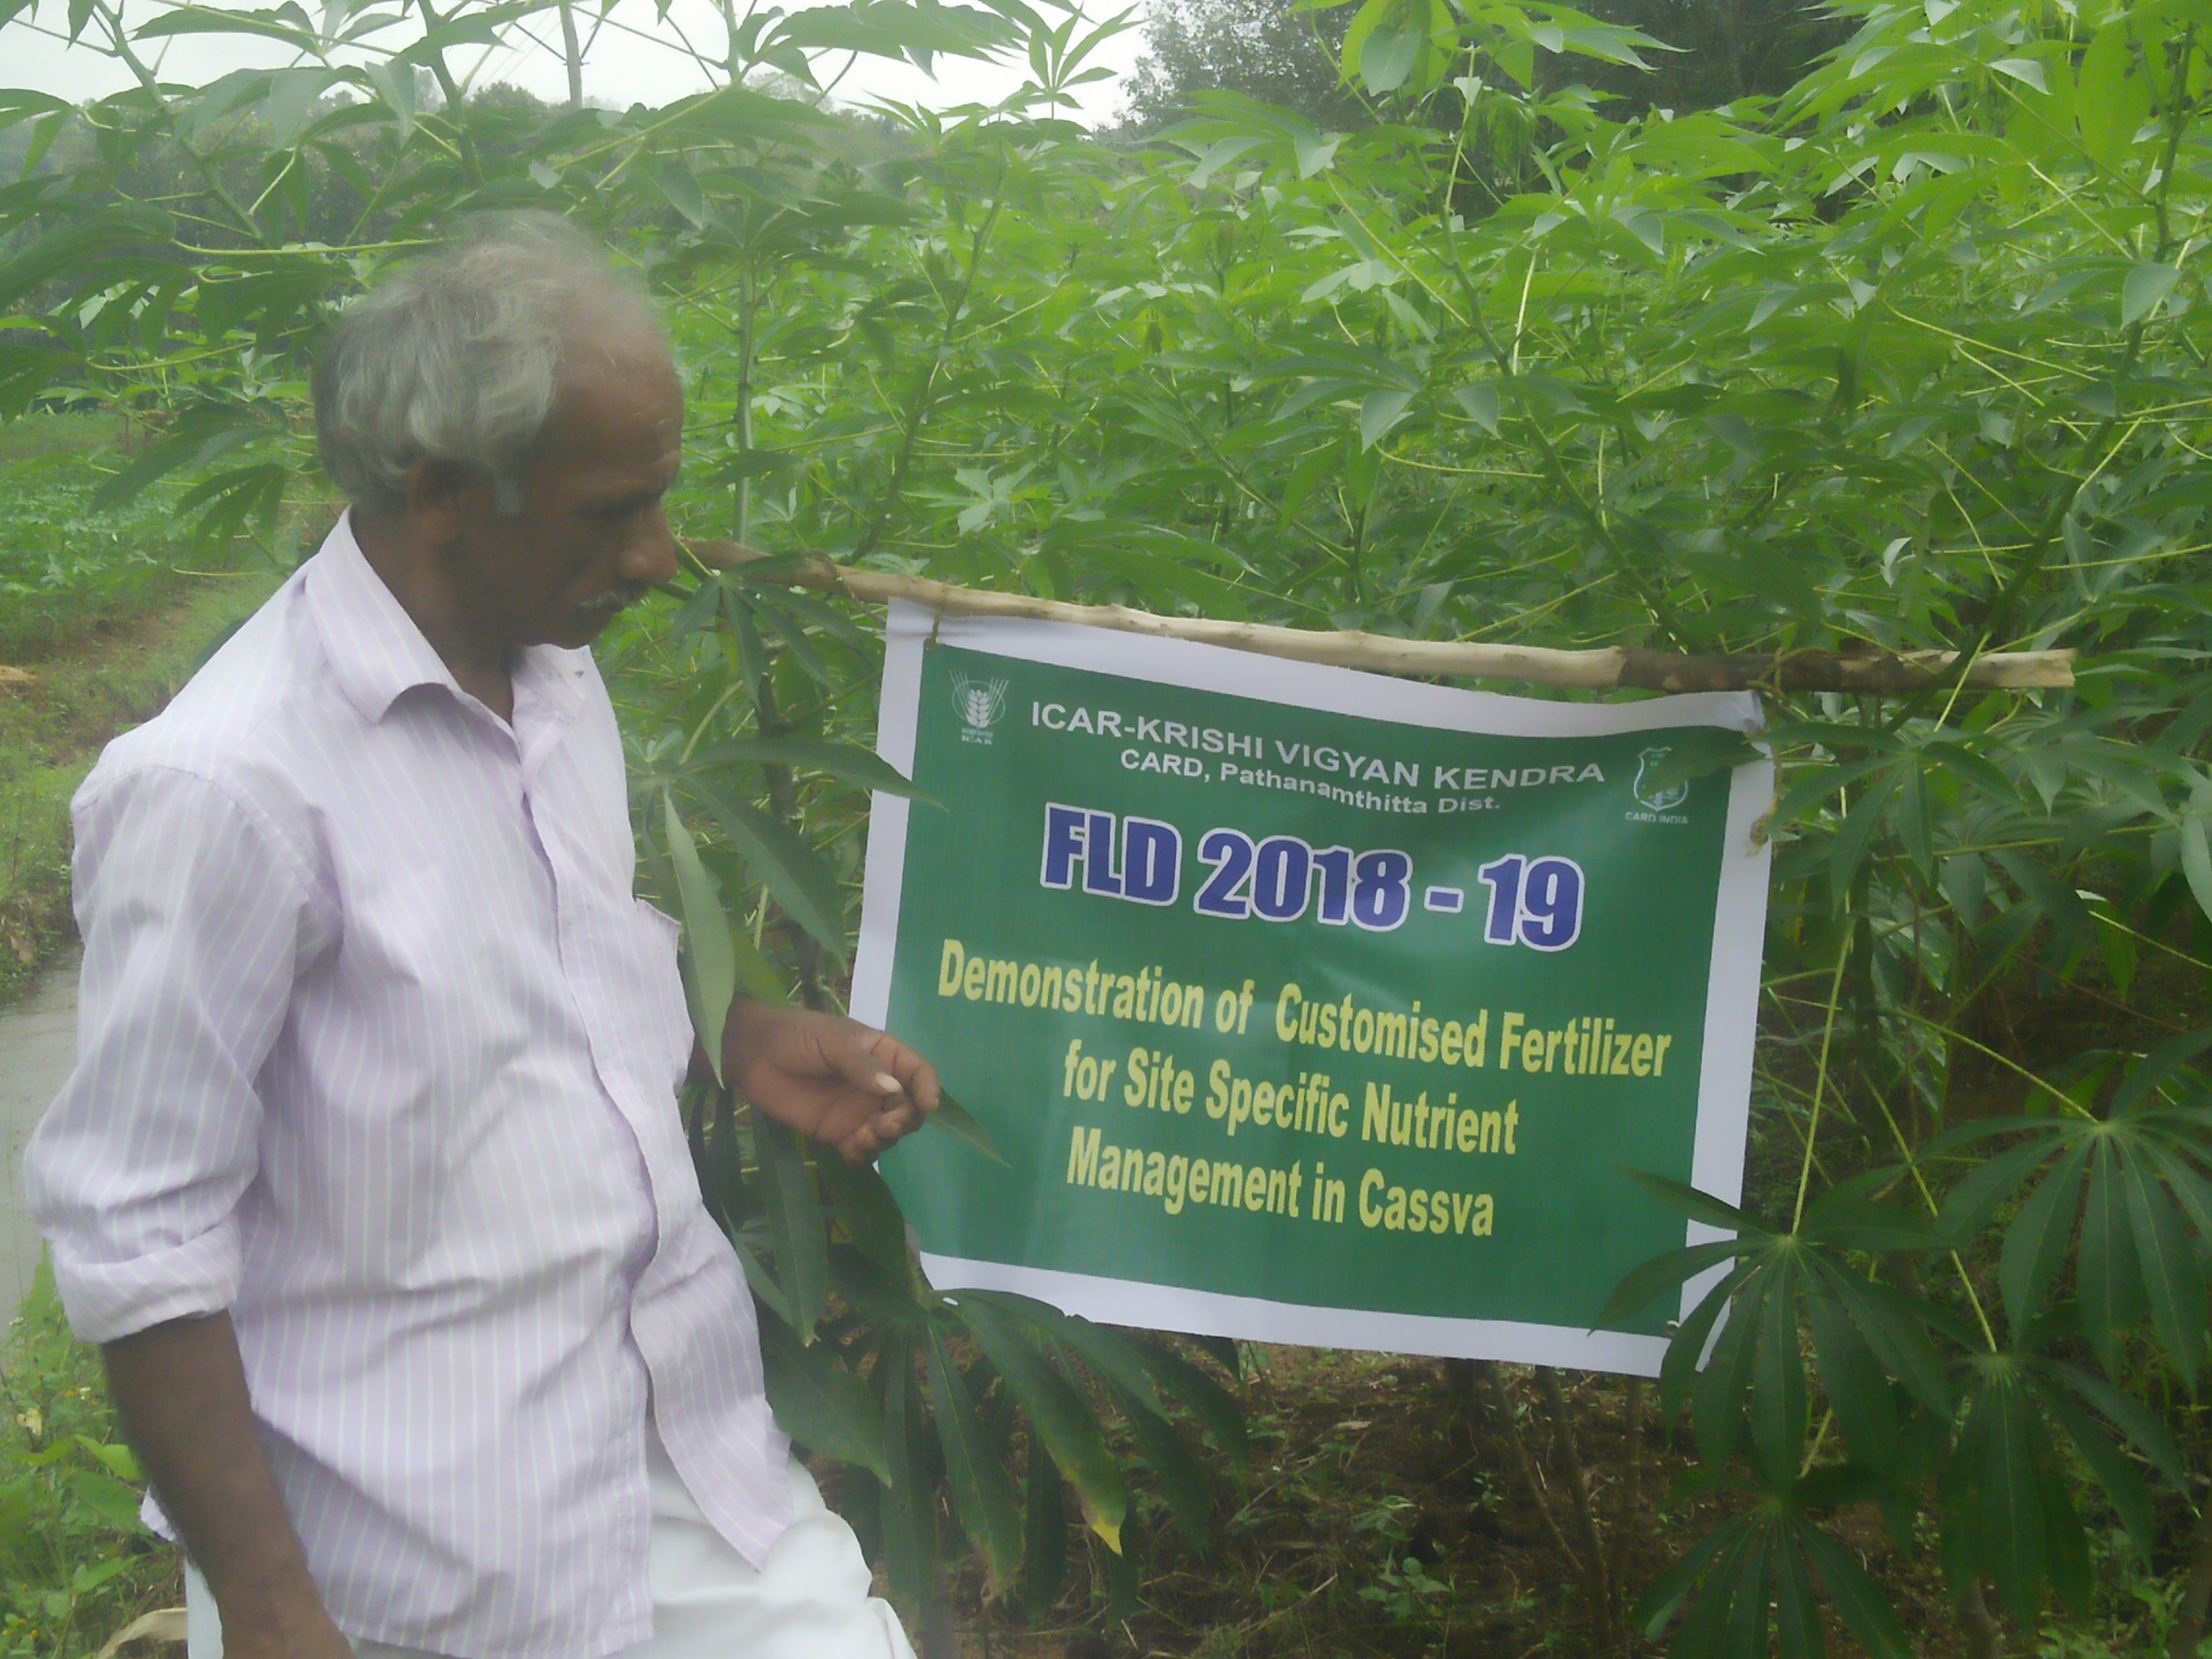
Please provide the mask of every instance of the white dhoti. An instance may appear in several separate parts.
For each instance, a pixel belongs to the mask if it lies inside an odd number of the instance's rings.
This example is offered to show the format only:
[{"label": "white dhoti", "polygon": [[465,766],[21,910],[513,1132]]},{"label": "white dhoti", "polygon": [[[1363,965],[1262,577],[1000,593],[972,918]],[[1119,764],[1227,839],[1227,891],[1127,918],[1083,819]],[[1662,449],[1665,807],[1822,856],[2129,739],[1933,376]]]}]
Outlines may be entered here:
[{"label": "white dhoti", "polygon": [[[793,1457],[788,1470],[793,1520],[760,1568],[753,1567],[708,1523],[653,1434],[647,1438],[653,1518],[648,1564],[655,1634],[625,1652],[623,1659],[914,1659],[899,1620],[888,1603],[870,1595],[871,1576],[855,1537],[845,1522],[825,1506],[811,1474]],[[189,1561],[185,1566],[189,1659],[222,1659],[222,1632],[212,1595]],[[422,1651],[365,1641],[354,1643],[358,1659],[443,1659]]]}]

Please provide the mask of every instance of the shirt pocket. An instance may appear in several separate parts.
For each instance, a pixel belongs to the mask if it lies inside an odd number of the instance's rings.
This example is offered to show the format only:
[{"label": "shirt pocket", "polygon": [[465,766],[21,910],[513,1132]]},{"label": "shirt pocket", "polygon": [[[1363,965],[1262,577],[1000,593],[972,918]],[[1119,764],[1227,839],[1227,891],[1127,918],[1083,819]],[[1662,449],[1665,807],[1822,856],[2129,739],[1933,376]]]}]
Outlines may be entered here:
[{"label": "shirt pocket", "polygon": [[641,986],[659,1018],[655,1059],[663,1060],[672,1090],[679,1086],[687,1070],[694,1044],[692,1019],[678,966],[679,923],[645,899],[635,900],[641,960]]}]

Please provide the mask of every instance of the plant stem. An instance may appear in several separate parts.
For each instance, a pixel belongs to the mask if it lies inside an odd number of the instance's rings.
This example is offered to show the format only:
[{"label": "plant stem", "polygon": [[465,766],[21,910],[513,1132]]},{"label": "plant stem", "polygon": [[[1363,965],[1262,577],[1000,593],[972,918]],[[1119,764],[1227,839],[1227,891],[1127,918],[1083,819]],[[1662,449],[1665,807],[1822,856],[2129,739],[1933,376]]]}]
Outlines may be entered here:
[{"label": "plant stem", "polygon": [[1829,1066],[1830,1052],[1844,968],[1850,956],[1856,929],[1855,925],[1848,927],[1839,948],[1826,1003],[1818,1068],[1791,1226],[1793,1233],[1800,1228],[1806,1203]]},{"label": "plant stem", "polygon": [[1987,1606],[1981,1578],[1978,1575],[1970,1580],[1959,1607],[1959,1620],[1965,1638],[1967,1659],[2000,1659],[2002,1646],[2001,1632]]},{"label": "plant stem", "polygon": [[1584,1573],[1586,1587],[1593,1607],[1596,1637],[1601,1646],[1613,1645],[1615,1623],[1607,1554],[1598,1528],[1587,1473],[1579,1454],[1571,1412],[1555,1368],[1540,1365],[1534,1369],[1553,1420],[1555,1449],[1569,1488],[1578,1540],[1589,1564]]},{"label": "plant stem", "polygon": [[[463,172],[472,187],[481,188],[485,181],[483,166],[465,115],[464,94],[447,64],[442,48],[427,53],[427,63],[438,83],[446,103],[445,112],[459,142]],[[426,35],[441,27],[443,21],[434,9],[430,0],[416,0],[426,26]]]},{"label": "plant stem", "polygon": [[1501,1437],[1505,1441],[1516,1474],[1548,1540],[1557,1553],[1579,1576],[1583,1571],[1582,1565],[1559,1528],[1529,1457],[1510,1401],[1504,1389],[1497,1363],[1480,1361],[1480,1376]]},{"label": "plant stem", "polygon": [[561,0],[558,11],[567,73],[568,106],[572,112],[583,106],[582,76],[582,54],[571,0]]}]

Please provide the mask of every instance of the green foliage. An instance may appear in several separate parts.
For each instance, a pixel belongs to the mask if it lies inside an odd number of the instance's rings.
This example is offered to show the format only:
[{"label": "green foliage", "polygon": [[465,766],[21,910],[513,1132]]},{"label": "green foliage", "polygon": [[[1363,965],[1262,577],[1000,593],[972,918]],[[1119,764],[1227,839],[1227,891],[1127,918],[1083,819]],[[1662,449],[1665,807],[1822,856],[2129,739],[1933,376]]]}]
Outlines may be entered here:
[{"label": "green foliage", "polygon": [[[1650,16],[1464,0],[1366,0],[1345,17],[1338,77],[1373,108],[1358,127],[1216,89],[1150,149],[1105,149],[1062,118],[1103,35],[1061,12],[887,3],[731,16],[714,90],[655,109],[549,111],[471,95],[449,53],[546,7],[165,14],[134,31],[111,0],[79,0],[82,35],[136,71],[164,35],[228,29],[282,38],[299,65],[179,88],[155,78],[78,112],[9,93],[0,115],[33,131],[22,179],[0,189],[0,401],[98,395],[159,425],[113,494],[161,483],[213,539],[272,527],[307,468],[304,369],[333,307],[378,268],[476,210],[534,204],[589,222],[661,292],[692,380],[682,528],[953,581],[1189,613],[1422,636],[1722,651],[2080,648],[2073,693],[1778,702],[1767,736],[1782,766],[1752,1194],[1741,1211],[1670,1189],[1710,1243],[1631,1280],[1627,1303],[1696,1286],[1667,1368],[1730,1518],[1650,1589],[1638,1615],[1686,1653],[1817,1652],[1820,1602],[1869,1650],[1896,1650],[1895,1621],[1829,1521],[1871,1503],[1901,1535],[1931,1509],[1954,1586],[1990,1584],[2023,1621],[2081,1603],[2107,1516],[2137,1542],[2186,1504],[2168,1404],[2203,1374],[2206,1120],[2196,1055],[2212,934],[2212,691],[2206,661],[2212,3],[2021,9],[1987,0],[1840,7],[1841,44],[1767,99],[1680,113],[1602,98],[1668,55]],[[1227,1444],[1237,1413],[1218,1381],[1167,1350],[1006,1297],[928,1291],[880,1188],[711,1099],[690,1105],[703,1188],[753,1275],[776,1404],[800,1439],[864,1468],[895,1587],[926,1603],[955,1531],[1034,1613],[1066,1582],[1067,1490],[1103,1547],[1149,1489],[1196,1536],[1206,1485],[1176,1405]],[[607,641],[653,884],[684,916],[699,1017],[729,984],[834,1006],[856,902],[877,649],[845,609],[791,589],[788,556],[719,574],[696,569]],[[916,61],[1006,51],[1033,80],[1001,108],[852,119],[813,101],[815,53],[851,49]]]},{"label": "green foliage", "polygon": [[7,435],[15,439],[0,455],[0,661],[18,664],[43,656],[58,641],[97,623],[126,620],[174,592],[176,556],[169,545],[167,503],[150,494],[106,507],[95,500],[118,468],[112,452],[118,423],[89,414],[38,415],[16,422]]},{"label": "green foliage", "polygon": [[[709,1091],[686,1103],[706,1202],[737,1245],[756,1292],[770,1391],[781,1425],[803,1446],[853,1464],[870,1484],[864,1507],[880,1518],[895,1596],[918,1609],[937,1598],[939,1519],[946,1517],[977,1553],[989,1594],[1003,1595],[1020,1576],[1038,1613],[1053,1600],[1066,1543],[1060,1483],[1073,1490],[1084,1523],[1117,1557],[1128,1552],[1129,1487],[1096,1402],[1105,1399],[1162,1490],[1175,1522],[1203,1550],[1212,1525],[1209,1488],[1193,1448],[1196,1425],[1204,1425],[1219,1454],[1242,1461],[1242,1422],[1222,1386],[1160,1340],[1110,1330],[1020,1296],[970,1290],[950,1296],[932,1290],[908,1255],[903,1220],[879,1174],[814,1152],[791,1131]],[[1028,1472],[1026,1533],[1011,1469],[1018,1425]]]},{"label": "green foliage", "polygon": [[[264,599],[278,578],[274,569],[251,567],[210,579],[188,578],[168,568],[138,587],[139,562],[130,557],[131,585],[118,595],[100,559],[88,556],[82,568],[56,557],[58,581],[76,599],[57,609],[78,637],[68,650],[30,659],[31,684],[0,690],[0,1005],[27,986],[46,949],[66,939],[69,925],[69,801],[106,739],[158,709],[193,672],[209,648]],[[0,513],[47,522],[52,507],[10,495],[0,495]],[[131,613],[159,597],[166,613],[158,618]],[[12,429],[34,440],[41,434],[36,422]]]},{"label": "green foliage", "polygon": [[169,1604],[178,1590],[175,1558],[145,1530],[137,1518],[143,1478],[117,1431],[100,1376],[97,1352],[72,1340],[63,1318],[48,1269],[42,1266],[0,1346],[0,1655],[66,1659],[96,1652],[109,1636],[149,1607]]}]

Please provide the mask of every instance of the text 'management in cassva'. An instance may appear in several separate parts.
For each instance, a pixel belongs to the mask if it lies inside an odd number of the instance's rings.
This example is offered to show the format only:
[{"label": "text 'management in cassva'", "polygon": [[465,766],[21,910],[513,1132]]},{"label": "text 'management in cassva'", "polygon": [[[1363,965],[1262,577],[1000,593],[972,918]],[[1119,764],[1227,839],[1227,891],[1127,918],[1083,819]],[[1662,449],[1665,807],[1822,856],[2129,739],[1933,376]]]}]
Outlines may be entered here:
[{"label": "text 'management in cassva'", "polygon": [[[1401,926],[1413,909],[1414,876],[1412,856],[1399,849],[1314,846],[1298,836],[1279,834],[1257,838],[1234,826],[1215,826],[1197,837],[1190,902],[1196,913],[1224,921],[1295,921],[1310,915],[1321,924],[1388,933]],[[1183,833],[1170,821],[1057,803],[1046,804],[1040,872],[1042,887],[1156,907],[1176,906],[1186,892]],[[1574,860],[1553,854],[1533,856],[1515,853],[1495,859],[1475,872],[1487,892],[1481,936],[1487,944],[1564,951],[1579,939],[1585,891],[1583,871]],[[1457,915],[1468,896],[1462,888],[1433,884],[1421,890],[1424,908]]]}]

